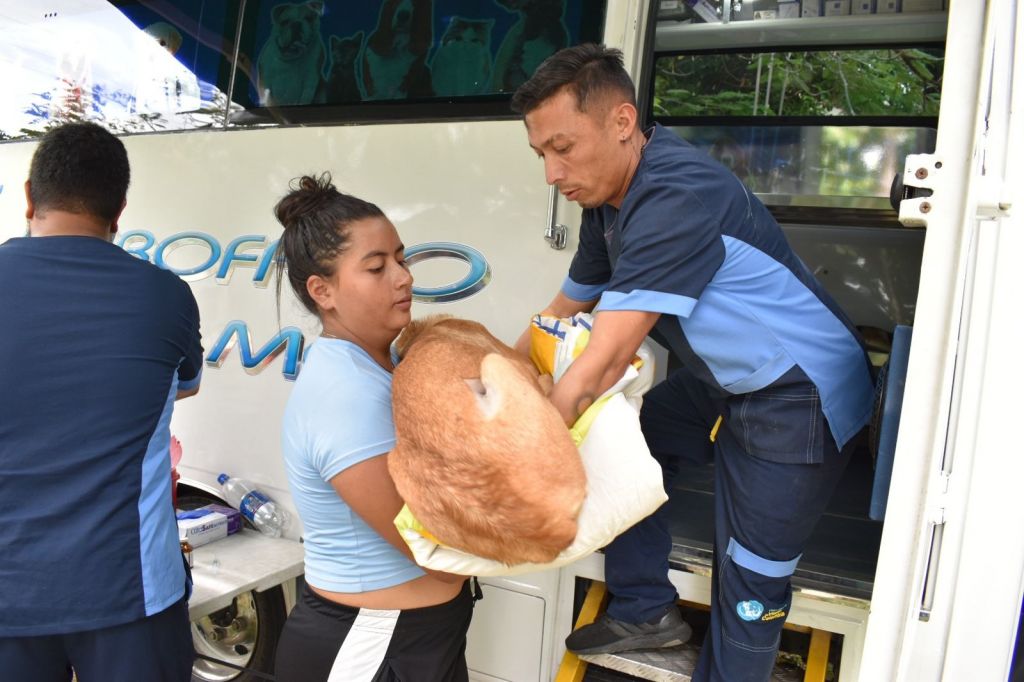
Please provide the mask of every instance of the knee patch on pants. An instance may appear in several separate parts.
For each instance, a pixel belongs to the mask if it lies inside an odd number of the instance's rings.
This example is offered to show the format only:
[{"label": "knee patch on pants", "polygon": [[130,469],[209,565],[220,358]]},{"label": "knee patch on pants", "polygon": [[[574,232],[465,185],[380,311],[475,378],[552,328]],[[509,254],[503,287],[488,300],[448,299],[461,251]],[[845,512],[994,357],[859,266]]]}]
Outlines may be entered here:
[{"label": "knee patch on pants", "polygon": [[801,556],[787,561],[776,561],[763,558],[739,544],[733,537],[729,544],[719,568],[718,597],[722,611],[723,634],[728,645],[750,653],[773,652],[778,648],[781,629],[790,610],[791,598],[790,578]]}]

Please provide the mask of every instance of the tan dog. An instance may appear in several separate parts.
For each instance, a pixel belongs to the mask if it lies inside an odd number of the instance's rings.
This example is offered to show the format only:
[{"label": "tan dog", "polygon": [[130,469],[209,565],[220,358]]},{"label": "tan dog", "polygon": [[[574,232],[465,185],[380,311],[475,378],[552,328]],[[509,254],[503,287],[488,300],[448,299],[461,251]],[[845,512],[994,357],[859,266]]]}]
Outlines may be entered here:
[{"label": "tan dog", "polygon": [[388,458],[389,469],[399,492],[420,523],[444,545],[508,564],[551,561],[575,539],[577,519],[585,494],[586,479],[578,451],[558,413],[546,398],[532,364],[494,337],[479,323],[446,317],[433,317],[411,322],[396,343],[401,360],[394,373],[393,400],[397,445]]}]

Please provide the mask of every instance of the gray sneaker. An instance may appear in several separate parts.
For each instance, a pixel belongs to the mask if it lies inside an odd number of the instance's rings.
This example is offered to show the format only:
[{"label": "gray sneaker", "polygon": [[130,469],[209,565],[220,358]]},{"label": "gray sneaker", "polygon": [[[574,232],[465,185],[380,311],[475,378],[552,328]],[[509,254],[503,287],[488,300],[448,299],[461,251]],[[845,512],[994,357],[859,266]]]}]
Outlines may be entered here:
[{"label": "gray sneaker", "polygon": [[606,614],[593,623],[576,630],[567,637],[565,644],[569,651],[576,654],[606,654],[637,650],[679,646],[686,642],[692,634],[692,629],[682,618],[678,609],[673,605],[659,620],[640,624],[633,624],[613,619]]}]

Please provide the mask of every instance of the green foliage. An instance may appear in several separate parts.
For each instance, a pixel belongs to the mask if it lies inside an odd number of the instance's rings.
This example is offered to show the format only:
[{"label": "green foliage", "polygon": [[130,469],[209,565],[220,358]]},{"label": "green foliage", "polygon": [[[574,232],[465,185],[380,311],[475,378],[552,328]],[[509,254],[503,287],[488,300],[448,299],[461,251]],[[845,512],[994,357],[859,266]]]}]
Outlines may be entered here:
[{"label": "green foliage", "polygon": [[798,51],[770,53],[705,54],[662,57],[657,60],[655,70],[654,114],[662,116],[938,116],[943,60],[941,50],[900,49]]}]

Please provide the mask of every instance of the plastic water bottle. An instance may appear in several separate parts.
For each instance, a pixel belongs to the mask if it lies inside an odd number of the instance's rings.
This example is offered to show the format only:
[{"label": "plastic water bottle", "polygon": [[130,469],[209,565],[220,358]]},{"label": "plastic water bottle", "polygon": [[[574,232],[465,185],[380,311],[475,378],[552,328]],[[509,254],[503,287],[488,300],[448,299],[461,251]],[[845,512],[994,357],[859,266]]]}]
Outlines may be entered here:
[{"label": "plastic water bottle", "polygon": [[287,512],[276,504],[269,496],[254,487],[250,482],[221,473],[217,479],[221,486],[227,501],[233,506],[239,509],[242,515],[264,534],[273,537],[280,537],[290,520]]}]

